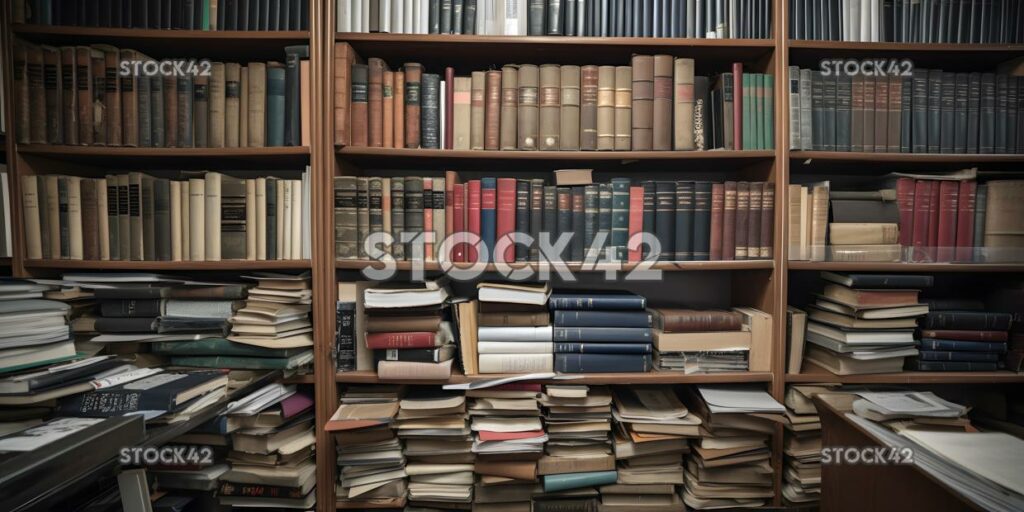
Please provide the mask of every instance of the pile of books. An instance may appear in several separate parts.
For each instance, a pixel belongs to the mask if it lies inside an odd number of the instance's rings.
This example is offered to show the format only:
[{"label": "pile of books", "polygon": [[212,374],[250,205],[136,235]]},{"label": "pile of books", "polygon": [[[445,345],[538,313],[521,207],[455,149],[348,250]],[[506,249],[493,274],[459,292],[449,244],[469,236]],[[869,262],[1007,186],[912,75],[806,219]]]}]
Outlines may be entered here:
[{"label": "pile of books", "polygon": [[[523,495],[516,492],[528,488],[533,489],[537,474],[537,461],[543,456],[545,444],[549,438],[544,428],[542,412],[538,403],[541,385],[529,383],[512,383],[498,386],[467,390],[466,396],[472,398],[469,409],[473,439],[472,451],[475,456],[474,473],[480,475],[478,488],[498,487],[490,492],[497,493],[503,490],[511,495],[508,501],[529,501],[534,490]],[[505,485],[513,486],[501,489]]]},{"label": "pile of books", "polygon": [[298,275],[264,272],[258,272],[244,277],[257,281],[258,285],[250,289],[244,305],[231,319],[231,334],[227,340],[246,346],[255,354],[259,354],[260,358],[237,358],[233,367],[248,368],[271,368],[292,369],[310,364],[312,360],[312,325],[309,316],[312,300],[311,276],[307,271]]},{"label": "pile of books", "polygon": [[[409,62],[393,73],[382,58],[367,58],[365,64],[342,42],[335,67],[351,66],[351,98],[343,98],[336,106],[338,119],[349,120],[335,143],[356,146],[464,150],[576,151],[581,150],[650,151],[723,149],[738,150],[771,150],[774,146],[774,82],[771,74],[745,72],[742,62],[732,63],[731,72],[711,77],[694,76],[694,59],[662,55],[634,55],[629,65],[604,65],[512,64],[459,77],[450,66],[443,73],[428,73],[422,64]],[[470,97],[485,98],[479,102],[471,102]]]},{"label": "pile of books", "polygon": [[[0,324],[3,328],[3,333],[0,337],[0,374],[16,372],[69,361],[77,356],[67,317],[70,307],[62,302],[43,298],[53,287],[26,281],[12,280],[0,283]],[[45,383],[38,383],[26,388],[26,392]]]},{"label": "pile of books", "polygon": [[365,289],[363,301],[366,313],[366,325],[374,327],[374,331],[365,333],[366,348],[374,351],[377,373],[380,377],[393,380],[412,379],[447,380],[451,374],[452,358],[444,359],[441,354],[453,350],[445,347],[454,344],[454,337],[450,322],[446,318],[448,291],[441,282],[428,281],[424,283],[387,284]]},{"label": "pile of books", "polygon": [[[652,308],[655,329],[653,335],[658,370],[681,371],[688,373],[740,372],[748,370],[754,335],[749,326],[744,326],[744,315],[738,311]],[[758,333],[759,337],[765,334]]]},{"label": "pile of books", "polygon": [[[105,45],[53,47],[33,44],[18,39],[14,41],[13,74],[16,105],[17,143],[143,147],[251,147],[308,145],[311,118],[308,69],[309,45],[285,47],[286,63],[273,62],[226,63],[195,59],[157,61],[137,51]],[[190,72],[158,73],[171,65]],[[109,86],[107,76],[116,78]]]},{"label": "pile of books", "polygon": [[165,261],[274,260],[310,258],[310,198],[309,167],[296,179],[270,177],[245,179],[217,172],[183,172],[177,180],[136,172],[93,178],[59,175],[28,175],[22,177],[22,201],[26,239],[26,255],[30,259]]},{"label": "pile of books", "polygon": [[893,188],[874,191],[844,191],[830,190],[831,221],[828,225],[828,259],[834,261],[900,261],[902,256],[901,251],[900,213],[897,204],[897,191]]},{"label": "pile of books", "polygon": [[815,302],[807,306],[808,316],[806,339],[811,345],[807,347],[806,359],[833,373],[841,375],[898,372],[903,370],[905,357],[917,355],[914,338],[916,318],[928,313],[928,305],[919,301],[919,290],[933,285],[933,277],[924,275],[850,274],[822,272],[821,277],[827,282]]},{"label": "pile of books", "polygon": [[602,480],[614,483],[616,473],[615,460],[610,434],[612,430],[612,397],[607,387],[589,387],[585,385],[546,385],[540,400],[544,413],[545,428],[548,435],[544,456],[538,461],[537,472],[544,482],[546,492],[559,481],[586,480],[589,486],[596,486]]},{"label": "pile of books", "polygon": [[248,30],[252,31],[283,30],[308,30],[309,18],[309,3],[305,0],[280,0],[273,3],[254,4],[223,3],[218,7],[217,1],[190,2],[186,0],[173,0],[158,8],[146,9],[145,4],[138,5],[131,1],[123,2],[119,0],[108,9],[89,9],[76,3],[67,4],[59,2],[39,8],[35,5],[28,9],[23,2],[14,2],[13,23],[89,27],[153,29],[208,30]]},{"label": "pile of books", "polygon": [[408,497],[410,503],[419,506],[439,508],[460,508],[472,502],[474,478],[472,439],[467,419],[466,398],[462,392],[448,392],[435,387],[416,386],[400,399],[396,425],[398,436],[404,443],[403,451],[406,461],[405,470],[409,478]]},{"label": "pile of books", "polygon": [[555,370],[564,373],[639,372],[652,371],[652,331],[650,327],[650,316],[646,310],[646,298],[629,292],[587,292],[581,293],[566,292],[552,294],[549,304],[554,314],[554,339],[556,343]]},{"label": "pile of books", "polygon": [[792,385],[787,387],[785,397],[786,413],[783,451],[784,459],[782,495],[789,504],[813,503],[820,500],[821,490],[821,457],[822,439],[820,418],[812,399],[817,393],[837,391],[837,385]]},{"label": "pile of books", "polygon": [[928,302],[934,306],[921,321],[917,356],[908,363],[908,368],[920,371],[994,371],[1003,368],[1012,319],[1012,314],[987,311],[983,302],[966,300],[955,300],[951,303],[939,300]]},{"label": "pile of books", "polygon": [[479,283],[478,289],[479,313],[477,317],[477,348],[479,373],[515,373],[550,372],[553,368],[553,347],[552,328],[547,307],[550,290],[547,284],[533,285],[494,283]]}]

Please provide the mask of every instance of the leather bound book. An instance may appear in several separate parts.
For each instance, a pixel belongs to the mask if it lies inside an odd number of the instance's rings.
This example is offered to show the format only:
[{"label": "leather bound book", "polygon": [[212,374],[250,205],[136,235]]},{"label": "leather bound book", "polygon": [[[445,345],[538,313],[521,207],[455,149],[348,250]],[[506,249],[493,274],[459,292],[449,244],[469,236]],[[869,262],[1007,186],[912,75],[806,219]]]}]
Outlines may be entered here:
[{"label": "leather bound book", "polygon": [[445,109],[442,117],[445,121],[442,127],[444,131],[443,136],[443,149],[453,149],[454,137],[454,125],[453,121],[454,113],[454,68],[449,66],[445,68],[445,72],[444,79],[445,87],[443,91],[445,95],[443,104]]},{"label": "leather bound book", "polygon": [[[193,147],[194,143],[193,118],[194,88],[193,80],[191,76],[179,76],[176,83],[177,99],[177,125],[175,129],[178,147]],[[125,138],[127,139],[128,135],[126,126]]]},{"label": "leather bound book", "polygon": [[537,178],[530,180],[530,212],[529,233],[534,241],[529,248],[529,261],[539,261],[539,242],[543,230],[544,200],[544,179]]},{"label": "leather bound book", "polygon": [[[405,148],[415,149],[420,147],[421,92],[421,85],[423,69],[419,63],[407,63],[403,65],[405,76]],[[353,79],[353,97],[354,93],[355,82]],[[353,125],[353,133],[355,129]]]},{"label": "leather bound book", "polygon": [[453,117],[451,121],[453,125],[453,150],[470,150],[471,128],[471,111],[472,79],[469,77],[455,77],[453,89]]},{"label": "leather bound book", "polygon": [[889,76],[889,93],[887,139],[887,151],[891,153],[896,153],[900,152],[901,135],[901,111],[902,109],[903,81],[902,77],[894,76]]},{"label": "leather bound book", "polygon": [[762,182],[761,199],[761,209],[760,218],[761,226],[759,231],[760,259],[769,259],[773,258],[774,237],[774,225],[775,221],[774,214],[774,184],[770,182]]},{"label": "leather bound book", "polygon": [[427,149],[441,149],[440,119],[440,74],[423,73],[421,77],[420,128],[420,147]]},{"label": "leather bound book", "polygon": [[539,133],[539,150],[558,150],[560,146],[559,140],[560,130],[559,122],[560,118],[560,67],[555,64],[544,64],[540,66]]},{"label": "leather bound book", "polygon": [[[481,180],[472,180],[467,183],[466,190],[466,230],[467,234],[473,234],[482,241],[481,222],[481,203],[482,197]],[[466,244],[465,262],[473,263],[478,261],[480,253],[478,247],[480,245]]]},{"label": "leather bound book", "polygon": [[494,178],[481,178],[480,211],[480,237],[484,246],[487,248],[487,261],[494,262],[496,259],[495,247],[498,239],[497,232],[497,180]]},{"label": "leather bound book", "polygon": [[694,230],[694,207],[695,183],[690,181],[677,181],[675,185],[675,229],[672,261],[686,261],[693,260]]},{"label": "leather bound book", "polygon": [[713,183],[711,187],[710,203],[709,244],[709,258],[713,261],[723,260],[723,235],[725,195],[725,184],[719,183]]},{"label": "leather bound book", "polygon": [[743,109],[743,94],[742,90],[743,76],[743,68],[742,63],[732,63],[732,82],[733,100],[732,119],[733,139],[734,145],[733,149],[738,150],[743,149],[742,144],[742,131],[744,120],[742,115]]},{"label": "leather bound book", "polygon": [[941,128],[940,137],[940,145],[939,152],[944,153],[952,153],[954,148],[954,140],[956,132],[955,128],[956,78],[956,73],[944,72],[942,75],[942,79],[940,103],[940,124]]},{"label": "leather bound book", "polygon": [[694,60],[687,58],[676,58],[674,64],[674,99],[673,109],[674,113],[673,140],[673,150],[695,150],[694,128]]},{"label": "leather bound book", "polygon": [[700,310],[657,308],[652,310],[655,329],[668,333],[738,331],[742,330],[743,315],[737,311],[714,310]]},{"label": "leather bound book", "polygon": [[864,104],[863,127],[861,145],[864,152],[875,152],[875,132],[876,100],[877,89],[876,84],[878,77],[868,76],[863,78],[864,84],[863,100]]},{"label": "leather bound book", "polygon": [[[63,144],[75,145],[79,143],[77,94],[75,76],[76,72],[75,53],[74,47],[61,47],[60,51],[61,83],[60,81]],[[19,142],[27,143],[31,128],[29,121],[31,115],[29,94],[24,52],[23,48],[15,53],[15,58],[21,56],[20,62],[14,62],[14,71],[20,71],[22,78],[20,82],[19,106],[16,119],[16,133],[19,138]],[[135,111],[134,82],[136,78],[130,75],[121,78],[121,84],[128,83],[127,93],[131,95],[133,116]],[[15,86],[19,85],[17,73],[13,78]],[[138,139],[135,133],[133,140]],[[136,127],[133,120],[132,128]],[[128,53],[123,53],[127,58]]]},{"label": "leather bound book", "polygon": [[747,259],[758,259],[762,257],[761,252],[761,242],[760,237],[762,205],[762,182],[751,182],[748,189],[749,199],[749,209],[747,225],[746,246],[747,244]]},{"label": "leather bound book", "polygon": [[[46,111],[39,106],[45,106],[45,91],[42,86],[44,72],[42,62],[43,58],[40,48],[20,41],[16,41],[13,53],[14,61],[11,67],[15,74],[12,78],[12,84],[14,88],[14,101],[16,105],[15,116],[15,125],[16,143],[28,143],[33,142],[33,129],[37,135],[43,127],[45,142]],[[70,48],[71,68],[75,67],[74,48]],[[69,85],[72,96],[77,96],[74,80]]]},{"label": "leather bound book", "polygon": [[268,67],[274,63],[250,62],[248,66],[248,102],[247,135],[248,147],[264,147],[266,139],[267,114],[266,109],[267,97]]},{"label": "leather bound book", "polygon": [[583,224],[582,237],[578,231],[575,236],[582,239],[583,252],[584,259],[596,258],[600,257],[600,251],[599,247],[595,247],[594,242],[599,228],[600,204],[600,186],[597,184],[583,186]]},{"label": "leather bound book", "polygon": [[912,243],[914,216],[915,180],[911,178],[902,177],[897,179],[896,183],[897,203],[899,214],[899,242],[902,247],[910,247]]},{"label": "leather bound book", "polygon": [[485,72],[481,71],[473,71],[471,77],[470,116],[470,150],[484,150],[485,103]]},{"label": "leather bound book", "polygon": [[696,261],[705,261],[709,259],[710,255],[711,206],[712,183],[703,181],[693,183],[693,226],[692,259]]},{"label": "leather bound book", "polygon": [[911,240],[913,249],[911,261],[925,261],[927,257],[928,239],[930,230],[931,208],[931,189],[934,182],[929,180],[916,180],[913,198],[913,230]]},{"label": "leather bound book", "polygon": [[501,68],[501,81],[500,85],[501,91],[499,122],[500,126],[499,133],[499,150],[517,150],[517,130],[516,124],[518,112],[518,70],[516,65],[506,65]]},{"label": "leather bound book", "polygon": [[995,135],[994,136],[995,124],[995,76],[991,73],[982,73],[980,80],[979,134],[978,141],[978,153],[983,154],[989,154],[994,153]]},{"label": "leather bound book", "polygon": [[596,149],[601,150],[615,150],[615,126],[616,112],[615,108],[616,96],[615,78],[616,80],[616,68],[612,66],[599,66],[598,71],[598,82],[596,116]]},{"label": "leather bound book", "polygon": [[[824,130],[823,149],[826,151],[836,151],[836,114],[837,100],[836,96],[837,80],[837,76],[823,77],[823,118],[825,125]],[[746,102],[748,98],[744,96],[743,100]]]},{"label": "leather bound book", "polygon": [[621,151],[628,151],[632,149],[632,93],[633,89],[632,68],[628,66],[616,66],[615,70],[614,123],[614,150]]},{"label": "leather bound book", "polygon": [[660,243],[660,251],[658,259],[662,261],[672,261],[675,255],[676,205],[676,182],[670,181],[658,181],[655,185],[656,189],[655,198],[655,220],[653,233]]},{"label": "leather bound book", "polygon": [[335,107],[334,114],[335,121],[334,134],[334,144],[345,146],[350,145],[351,119],[351,71],[355,56],[352,47],[346,43],[335,43],[333,68],[334,98]]},{"label": "leather bound book", "polygon": [[[573,235],[573,230],[572,191],[571,187],[564,187],[560,186],[555,188],[556,199],[557,203],[556,216],[556,229],[551,235],[553,243],[566,234]],[[557,256],[563,261],[567,261],[571,260],[571,239],[570,242]]]},{"label": "leather bound book", "polygon": [[530,64],[520,65],[517,74],[518,81],[517,124],[517,146],[519,150],[538,150],[539,126],[538,99],[539,71],[537,66]]},{"label": "leather bound book", "polygon": [[[424,232],[424,179],[421,177],[405,177],[404,182],[404,226],[406,231],[416,236]],[[415,256],[422,257],[423,255],[417,254],[413,251],[414,243],[408,243],[405,248],[405,259],[410,260]]]},{"label": "leather bound book", "polygon": [[928,129],[928,71],[924,69],[915,69],[913,72],[911,93],[912,97],[912,111],[911,148],[913,153],[928,153],[928,147],[927,137]]},{"label": "leather bound book", "polygon": [[557,239],[558,231],[558,215],[557,188],[554,186],[543,186],[542,191],[542,211],[541,236],[549,238],[553,245]]},{"label": "leather bound book", "polygon": [[484,150],[496,150],[500,149],[500,124],[501,102],[501,72],[496,70],[490,70],[485,73],[484,98]]},{"label": "leather bound book", "polygon": [[734,149],[736,142],[733,138],[734,132],[734,128],[732,125],[734,116],[733,111],[735,107],[735,96],[733,88],[733,81],[731,73],[722,73],[717,79],[714,87],[717,94],[717,98],[715,107],[716,111],[715,115],[716,123],[715,134],[716,132],[716,146],[728,150]]},{"label": "leather bound book", "polygon": [[[94,119],[91,48],[84,46],[76,46],[75,51],[75,87],[77,96],[78,118],[78,143],[84,145],[93,145],[93,125]],[[30,86],[33,81],[32,76],[37,75],[39,85],[42,81],[42,67],[32,65],[29,69]],[[38,97],[38,94],[32,94],[30,98]],[[39,71],[33,73],[33,68]],[[143,76],[144,81],[149,79]],[[41,54],[39,59],[41,65]]]},{"label": "leather bound book", "polygon": [[[178,113],[178,105],[177,78],[173,76],[168,76],[163,78],[163,92],[164,98],[163,102],[164,108],[164,140],[166,147],[178,147],[178,136],[177,131],[178,121],[177,117]],[[235,143],[237,147],[237,121],[235,127]],[[226,106],[230,104],[226,99]],[[237,119],[237,110],[236,112],[236,121]],[[235,104],[237,108],[237,101]]]},{"label": "leather bound book", "polygon": [[86,178],[80,179],[81,208],[80,212],[81,218],[81,225],[83,249],[82,259],[89,260],[99,260],[98,227],[98,219],[96,185],[95,180]]},{"label": "leather bound book", "polygon": [[[515,196],[514,233],[528,234],[530,230],[530,180],[516,180],[516,187]],[[527,261],[529,254],[529,247],[521,244],[516,244],[514,249],[515,257],[515,261]]]},{"label": "leather bound book", "polygon": [[653,137],[652,148],[656,150],[673,150],[673,88],[674,58],[669,55],[654,55],[653,110],[652,133]]},{"label": "leather bound book", "polygon": [[383,76],[386,66],[383,60],[378,58],[368,58],[367,63],[368,75],[367,86],[368,112],[367,117],[367,145],[371,147],[383,147]]},{"label": "leather bound book", "polygon": [[[93,109],[93,121],[91,125],[93,145],[108,145],[107,136],[109,120],[106,104],[105,67],[104,51],[90,46],[89,50],[90,62],[90,104]],[[42,55],[40,55],[39,64],[40,81],[39,86],[40,91],[38,100],[41,114],[47,120],[46,109],[45,69]],[[48,132],[48,126],[44,123],[40,123],[41,126],[37,129],[33,126],[33,131],[38,133],[40,143],[45,143]],[[150,82],[160,81],[158,77],[149,77]],[[54,113],[60,113],[57,109]],[[162,116],[162,110],[158,113]]]},{"label": "leather bound book", "polygon": [[608,248],[611,244],[612,220],[613,207],[612,206],[612,188],[610,183],[598,184],[599,192],[598,202],[599,206],[598,221],[598,236],[603,236],[603,242],[599,250],[598,256],[604,258],[608,258]]},{"label": "leather bound book", "polygon": [[[846,76],[839,76],[837,80],[836,133],[836,150],[847,152],[851,150],[852,140],[851,141],[852,93],[852,77]],[[770,121],[766,124],[770,127]]]},{"label": "leather bound book", "polygon": [[546,26],[544,22],[545,0],[528,0],[528,9],[527,18],[528,22],[527,31],[527,35],[544,35]]},{"label": "leather bound book", "polygon": [[570,234],[572,235],[570,246],[569,261],[578,262],[583,262],[585,247],[585,226],[586,222],[585,215],[585,191],[583,186],[573,186],[571,189],[571,199],[572,221]]},{"label": "leather bound book", "polygon": [[[209,80],[209,112],[208,147],[221,148],[226,146],[225,133],[226,86],[225,67],[223,63],[213,63]],[[154,145],[157,142],[154,136]]]},{"label": "leather bound book", "polygon": [[737,232],[736,226],[737,222],[737,213],[738,187],[737,183],[732,181],[724,183],[724,195],[722,225],[722,260],[732,260],[736,259],[736,254],[737,242],[736,238]]},{"label": "leather bound book", "polygon": [[[455,183],[452,188],[452,228],[450,232],[455,235],[454,242],[451,252],[452,261],[457,262],[466,262],[465,239],[464,234],[466,230],[465,219],[466,221],[466,191],[467,185],[462,183]],[[468,82],[469,77],[465,77]]]},{"label": "leather bound book", "polygon": [[[905,153],[910,153],[912,149],[911,141],[913,116],[912,114],[913,96],[913,80],[911,76],[905,76],[901,78],[901,86],[900,127],[900,152]],[[965,99],[967,94],[965,90]]]},{"label": "leather bound book", "polygon": [[[40,47],[32,47],[27,50],[28,54],[25,58],[30,61],[36,59],[30,66],[39,70],[31,73],[25,73],[29,64],[24,61],[14,68],[17,73],[31,74],[27,84],[25,79],[15,80],[19,86],[15,89],[23,91],[26,84],[30,87],[29,105],[18,105],[19,113],[34,114],[37,119],[33,120],[27,128],[20,120],[18,130],[28,129],[29,142],[40,143],[61,144],[63,137],[61,126],[61,111],[60,54],[57,48],[45,45]],[[25,134],[19,133],[20,142],[24,141]],[[25,51],[19,43],[17,53]],[[114,88],[116,91],[116,75]]]},{"label": "leather bound book", "polygon": [[856,152],[860,152],[864,151],[863,138],[864,129],[865,101],[864,93],[865,79],[863,75],[858,74],[852,77],[851,90],[851,100],[850,151]]},{"label": "leather bound book", "polygon": [[954,261],[971,261],[974,235],[974,213],[976,205],[977,185],[976,181],[964,181],[959,183],[959,195],[957,203],[956,235]]},{"label": "leather bound book", "polygon": [[[193,91],[193,118],[194,136],[193,143],[195,147],[208,147],[209,109],[209,76],[197,76],[194,78]],[[140,116],[143,114],[140,109]]]},{"label": "leather bound book", "polygon": [[714,130],[715,126],[712,96],[709,86],[709,79],[705,76],[694,76],[694,85],[693,124],[694,149],[701,151],[709,149],[714,145]]},{"label": "leather bound book", "polygon": [[[748,253],[747,238],[749,226],[750,201],[749,188],[749,182],[740,181],[735,184],[736,189],[736,193],[734,220],[735,231],[734,232],[735,260],[741,260],[748,259]],[[729,205],[729,190],[727,181],[726,198],[726,222],[728,225]]]},{"label": "leather bound book", "polygon": [[560,95],[559,150],[580,150],[580,67],[575,65],[561,65],[560,70]]},{"label": "leather bound book", "polygon": [[970,95],[969,92],[969,75],[966,73],[955,73],[954,120],[954,132],[953,152],[959,154],[967,153],[967,127],[968,107]]},{"label": "leather bound book", "polygon": [[630,186],[629,191],[628,226],[626,240],[627,240],[626,251],[626,261],[635,263],[641,261],[642,257],[642,250],[648,250],[640,241],[636,235],[642,233],[644,229],[643,225],[644,207],[644,188],[639,186]]},{"label": "leather bound book", "polygon": [[171,228],[170,205],[170,185],[168,179],[158,178],[153,180],[152,200],[153,210],[153,227],[154,255],[156,260],[165,261],[171,261]]},{"label": "leather bound book", "polygon": [[558,36],[563,35],[563,28],[566,13],[561,4],[571,0],[546,0],[545,5],[545,34],[551,36]]},{"label": "leather bound book", "polygon": [[393,93],[394,97],[393,122],[393,148],[405,148],[405,124],[406,120],[405,113],[405,75],[404,71],[394,71]]},{"label": "leather bound book", "polygon": [[959,189],[959,182],[950,180],[939,181],[939,203],[938,226],[936,259],[940,262],[951,262],[955,254],[958,213]]},{"label": "leather bound book", "polygon": [[653,150],[654,87],[654,57],[647,55],[634,55],[631,62],[632,68],[632,104],[631,120],[632,150]]},{"label": "leather bound book", "polygon": [[404,260],[406,257],[405,245],[401,241],[401,233],[406,230],[406,226],[405,213],[406,209],[405,198],[405,179],[400,177],[391,178],[389,189],[390,193],[391,221],[391,231],[394,241],[391,247],[392,254],[396,260]]},{"label": "leather bound book", "polygon": [[389,148],[394,147],[394,72],[385,70],[383,74],[382,83],[382,117],[383,121],[382,134],[382,147]]},{"label": "leather bound book", "polygon": [[939,226],[939,220],[941,193],[940,183],[937,181],[932,184],[930,191],[929,216],[928,253],[930,261],[936,261],[937,254]]},{"label": "leather bound book", "polygon": [[941,145],[941,115],[942,83],[942,70],[928,70],[927,83],[927,153],[939,153]]},{"label": "leather bound book", "polygon": [[599,67],[592,65],[581,66],[580,109],[580,150],[598,150],[598,111]]},{"label": "leather bound book", "polygon": [[[656,234],[656,194],[657,190],[656,186],[656,182],[650,180],[642,182],[643,198],[643,208],[642,215],[641,232],[647,233],[653,236]],[[648,247],[644,246],[642,249],[642,254],[643,258],[647,258],[652,250]]]}]

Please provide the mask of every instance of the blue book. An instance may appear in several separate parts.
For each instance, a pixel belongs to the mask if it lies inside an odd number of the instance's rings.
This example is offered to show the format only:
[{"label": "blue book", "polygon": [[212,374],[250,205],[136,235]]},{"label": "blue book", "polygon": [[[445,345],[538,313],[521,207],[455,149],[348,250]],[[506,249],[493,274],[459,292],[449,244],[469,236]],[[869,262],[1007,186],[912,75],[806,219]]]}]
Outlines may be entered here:
[{"label": "blue book", "polygon": [[651,314],[646,311],[594,311],[560,310],[554,312],[554,327],[651,327],[652,321]]},{"label": "blue book", "polygon": [[629,215],[629,196],[630,180],[626,178],[612,178],[611,183],[611,234],[610,247],[612,251],[611,256],[620,261],[627,261],[627,251]]},{"label": "blue book", "polygon": [[992,352],[1005,353],[1008,345],[1004,342],[986,342],[936,339],[925,338],[919,341],[919,350],[936,351],[980,352]]},{"label": "blue book", "polygon": [[578,342],[619,342],[652,343],[652,330],[648,328],[616,327],[553,327],[553,341]]},{"label": "blue book", "polygon": [[1002,358],[1002,354],[985,352],[965,352],[920,350],[918,358],[923,361],[940,361],[963,362],[997,362]]},{"label": "blue book", "polygon": [[286,71],[284,66],[277,64],[272,66],[268,65],[266,69],[266,146],[276,147],[284,145],[285,121],[285,105]]},{"label": "blue book", "polygon": [[496,178],[481,178],[481,238],[484,245],[487,249],[488,256],[487,261],[494,261],[494,255],[496,232],[496,189],[497,183]]},{"label": "blue book", "polygon": [[652,353],[652,345],[649,343],[603,343],[569,342],[555,342],[553,348],[555,353],[572,353],[589,354],[593,353],[608,354],[648,354]]},{"label": "blue book", "polygon": [[567,473],[548,475],[543,476],[543,484],[544,492],[555,492],[565,490],[614,484],[617,480],[617,473],[614,469],[609,471],[604,471],[573,473]]},{"label": "blue book", "polygon": [[605,373],[628,372],[647,372],[652,370],[652,358],[650,354],[625,355],[619,354],[611,354],[555,353],[555,371],[565,373]]},{"label": "blue book", "polygon": [[581,293],[565,292],[561,292],[550,295],[549,306],[551,310],[582,310],[597,311],[620,310],[644,310],[646,306],[646,299],[642,296],[627,292],[585,292]]},{"label": "blue book", "polygon": [[1000,368],[1000,364],[995,362],[971,362],[923,361],[919,359],[912,359],[907,365],[907,369],[919,371],[943,371],[947,372],[958,371],[995,371]]}]

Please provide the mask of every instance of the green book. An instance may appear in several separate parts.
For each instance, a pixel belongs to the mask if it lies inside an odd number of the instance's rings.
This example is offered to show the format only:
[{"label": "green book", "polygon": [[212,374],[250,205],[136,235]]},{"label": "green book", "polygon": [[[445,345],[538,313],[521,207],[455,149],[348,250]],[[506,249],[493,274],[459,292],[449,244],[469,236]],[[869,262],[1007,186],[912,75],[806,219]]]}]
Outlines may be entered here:
[{"label": "green book", "polygon": [[741,116],[742,128],[742,140],[741,149],[746,150],[755,149],[753,138],[753,133],[755,121],[751,114],[753,105],[752,84],[752,73],[743,73],[741,80],[741,85],[742,111]]},{"label": "green book", "polygon": [[265,357],[225,356],[171,356],[171,364],[177,366],[212,368],[245,369],[292,369],[313,362],[312,349],[290,357],[279,358]]},{"label": "green book", "polygon": [[210,21],[210,0],[202,0],[202,15],[201,30],[211,30]]},{"label": "green book", "polygon": [[773,75],[765,74],[764,79],[765,94],[764,109],[765,143],[764,149],[774,149],[774,79]]},{"label": "green book", "polygon": [[616,483],[617,479],[617,473],[614,469],[609,471],[601,471],[589,472],[556,474],[543,476],[543,486],[544,492],[553,492],[588,487],[597,487]]},{"label": "green book", "polygon": [[225,356],[285,358],[300,354],[309,349],[301,347],[273,349],[238,343],[222,338],[206,338],[201,340],[189,341],[168,341],[156,342],[152,344],[152,352],[176,356]]},{"label": "green book", "polygon": [[767,145],[764,138],[766,133],[764,122],[764,105],[766,100],[765,95],[766,91],[764,78],[766,74],[755,74],[752,79],[754,83],[754,94],[756,98],[754,105],[754,117],[757,122],[754,133],[754,139],[756,148],[761,150],[766,149]]}]

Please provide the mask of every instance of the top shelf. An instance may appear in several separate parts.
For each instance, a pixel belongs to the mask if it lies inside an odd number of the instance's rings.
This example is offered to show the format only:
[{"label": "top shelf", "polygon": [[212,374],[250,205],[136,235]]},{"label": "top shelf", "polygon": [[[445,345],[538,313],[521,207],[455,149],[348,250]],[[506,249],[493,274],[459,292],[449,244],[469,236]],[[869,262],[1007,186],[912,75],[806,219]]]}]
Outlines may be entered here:
[{"label": "top shelf", "polygon": [[806,68],[818,69],[820,59],[860,59],[876,57],[889,58],[897,60],[909,59],[915,67],[928,68],[932,67],[950,71],[967,71],[994,70],[995,66],[1014,58],[1024,55],[1024,45],[1016,44],[973,44],[927,43],[859,42],[810,40],[788,40],[787,45],[790,58],[790,64]]}]

